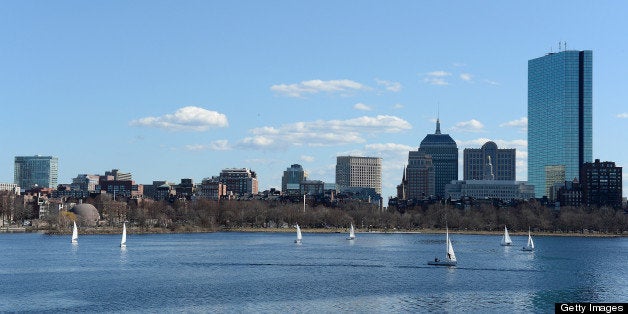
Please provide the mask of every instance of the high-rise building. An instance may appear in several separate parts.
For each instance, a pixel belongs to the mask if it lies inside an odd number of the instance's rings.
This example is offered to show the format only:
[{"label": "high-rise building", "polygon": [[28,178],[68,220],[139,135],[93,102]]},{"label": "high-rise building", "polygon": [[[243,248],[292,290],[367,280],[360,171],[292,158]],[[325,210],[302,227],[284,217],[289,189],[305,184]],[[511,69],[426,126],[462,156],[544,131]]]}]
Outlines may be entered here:
[{"label": "high-rise building", "polygon": [[397,198],[401,199],[409,199],[422,200],[435,195],[435,175],[434,168],[431,156],[417,150],[417,151],[409,151],[408,164],[404,171],[401,185],[398,188]]},{"label": "high-rise building", "polygon": [[607,161],[602,163],[598,158],[592,163],[584,163],[581,175],[581,185],[583,193],[583,200],[587,205],[604,206],[609,206],[619,208],[622,206],[622,167],[617,167],[614,162]]},{"label": "high-rise building", "polygon": [[14,163],[14,183],[18,185],[24,190],[28,190],[36,186],[43,188],[56,188],[58,183],[58,158],[50,156],[16,156]]},{"label": "high-rise building", "polygon": [[[493,180],[516,181],[516,153],[515,149],[498,149],[497,145],[491,141],[487,141],[481,148],[477,149],[465,148],[463,152],[464,165],[463,168],[463,176],[464,180]],[[489,164],[492,165],[492,172],[490,168]],[[493,177],[489,177],[492,173]]]},{"label": "high-rise building", "polygon": [[578,178],[583,164],[592,161],[592,50],[580,51],[570,50],[553,53],[528,61],[528,183],[535,186],[535,194],[537,198],[545,195],[549,185],[563,182],[550,182],[546,180],[546,166],[564,166],[565,172],[564,178],[568,180]]},{"label": "high-rise building", "polygon": [[336,173],[336,187],[341,193],[345,188],[358,187],[373,188],[376,192],[381,195],[382,189],[382,158],[376,157],[337,156]]},{"label": "high-rise building", "polygon": [[281,191],[285,194],[296,193],[300,193],[300,182],[307,180],[307,174],[304,170],[302,166],[298,164],[292,164],[287,170],[283,172],[282,181],[282,187]]},{"label": "high-rise building", "polygon": [[435,195],[441,197],[445,198],[445,186],[453,180],[458,180],[458,150],[456,142],[447,134],[442,134],[440,128],[440,122],[437,118],[436,126],[436,130],[434,134],[429,134],[424,138],[420,144],[419,151],[424,154],[431,156],[435,175]]}]

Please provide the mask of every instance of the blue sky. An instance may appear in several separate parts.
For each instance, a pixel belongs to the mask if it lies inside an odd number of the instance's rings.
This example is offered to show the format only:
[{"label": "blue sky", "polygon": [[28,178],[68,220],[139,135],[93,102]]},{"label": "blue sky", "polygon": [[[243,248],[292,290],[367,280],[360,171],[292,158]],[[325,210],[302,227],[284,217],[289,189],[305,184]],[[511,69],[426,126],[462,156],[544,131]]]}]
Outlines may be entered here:
[{"label": "blue sky", "polygon": [[626,167],[628,134],[627,73],[628,3],[605,1],[536,1],[514,2],[476,1],[25,1],[0,2],[0,121],[4,133],[0,149],[0,182],[13,182],[13,157],[39,154],[59,157],[60,183],[68,183],[80,173],[101,174],[113,168],[132,173],[138,183],[149,184],[154,180],[180,181],[181,177],[199,180],[216,175],[224,168],[249,168],[257,172],[261,190],[280,186],[283,171],[296,162],[308,170],[310,179],[334,182],[336,155],[382,156],[383,160],[383,197],[394,195],[410,150],[415,150],[426,134],[434,132],[436,115],[440,114],[442,130],[457,141],[462,165],[462,149],[479,147],[488,140],[494,140],[500,148],[517,148],[517,180],[527,180],[527,61],[559,49],[558,41],[566,42],[568,49],[593,50],[593,157]]}]

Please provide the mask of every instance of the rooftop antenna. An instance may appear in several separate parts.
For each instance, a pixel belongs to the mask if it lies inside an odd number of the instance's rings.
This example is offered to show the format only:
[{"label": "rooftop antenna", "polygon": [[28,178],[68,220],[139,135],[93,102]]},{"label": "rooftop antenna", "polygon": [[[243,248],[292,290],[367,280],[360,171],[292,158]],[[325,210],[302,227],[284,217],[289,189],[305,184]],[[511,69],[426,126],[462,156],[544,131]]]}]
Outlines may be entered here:
[{"label": "rooftop antenna", "polygon": [[437,102],[437,116],[436,129],[435,134],[441,134],[440,128],[439,113],[439,102]]},{"label": "rooftop antenna", "polygon": [[566,40],[565,42],[563,42],[565,52],[567,49],[567,45]]}]

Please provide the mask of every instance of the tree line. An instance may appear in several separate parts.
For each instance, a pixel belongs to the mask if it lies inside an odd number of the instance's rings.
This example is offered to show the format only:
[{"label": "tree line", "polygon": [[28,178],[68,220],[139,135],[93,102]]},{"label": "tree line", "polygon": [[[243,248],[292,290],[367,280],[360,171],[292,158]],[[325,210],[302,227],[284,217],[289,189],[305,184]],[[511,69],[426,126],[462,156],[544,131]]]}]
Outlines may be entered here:
[{"label": "tree line", "polygon": [[[412,230],[449,228],[453,230],[484,231],[499,231],[506,225],[512,231],[527,231],[568,233],[598,232],[608,234],[628,233],[628,215],[625,210],[606,207],[597,208],[579,207],[561,207],[559,211],[535,201],[523,202],[511,207],[501,207],[490,204],[482,204],[467,209],[439,202],[410,207],[401,212],[393,208],[381,209],[373,204],[352,200],[340,202],[332,207],[319,204],[307,204],[304,209],[303,203],[274,200],[215,200],[199,199],[195,200],[179,199],[172,201],[132,200],[113,200],[109,195],[100,195],[83,201],[95,205],[101,217],[100,226],[119,227],[123,220],[141,229],[163,228],[173,231],[198,230],[212,231],[237,228],[288,228],[298,224],[305,228],[348,228],[351,223],[358,228],[384,230]],[[0,192],[0,214],[2,218],[16,221],[38,218],[31,205],[26,205],[16,196]],[[44,218],[49,228],[63,228],[76,218],[65,211],[61,211]]]}]

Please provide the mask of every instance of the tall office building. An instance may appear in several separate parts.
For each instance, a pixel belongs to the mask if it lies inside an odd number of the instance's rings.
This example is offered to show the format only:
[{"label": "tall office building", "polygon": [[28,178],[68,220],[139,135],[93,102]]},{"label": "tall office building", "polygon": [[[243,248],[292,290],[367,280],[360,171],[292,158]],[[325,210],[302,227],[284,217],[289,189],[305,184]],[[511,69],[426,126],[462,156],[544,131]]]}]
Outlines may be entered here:
[{"label": "tall office building", "polygon": [[431,155],[430,156],[418,150],[416,151],[409,151],[408,164],[404,170],[402,182],[398,190],[398,198],[403,199],[412,199],[421,200],[429,197],[435,195],[435,172]]},{"label": "tall office building", "polygon": [[50,156],[16,156],[14,163],[14,183],[19,185],[23,190],[28,190],[35,186],[46,188],[56,188],[58,183],[58,158]]},{"label": "tall office building", "polygon": [[376,157],[337,156],[336,173],[336,186],[339,191],[343,191],[343,188],[358,187],[373,188],[377,193],[381,195],[382,189],[382,158]]},{"label": "tall office building", "polygon": [[441,197],[445,198],[445,186],[453,180],[458,180],[458,150],[456,142],[447,134],[442,134],[440,128],[440,122],[437,118],[436,126],[436,130],[434,134],[429,134],[424,138],[420,144],[419,151],[424,154],[431,156],[435,175],[435,195]]},{"label": "tall office building", "polygon": [[289,194],[289,192],[296,193],[300,193],[300,182],[307,180],[307,172],[305,172],[302,166],[298,164],[293,164],[283,172],[282,181],[282,193]]},{"label": "tall office building", "polygon": [[539,198],[545,195],[549,185],[563,182],[550,182],[546,180],[546,167],[564,166],[565,171],[564,178],[569,181],[579,177],[583,163],[592,161],[592,50],[574,51],[570,50],[553,53],[528,61],[528,182],[535,186],[535,196]]},{"label": "tall office building", "polygon": [[[499,180],[516,181],[516,153],[515,149],[499,149],[494,142],[490,141],[478,149],[465,148],[463,152],[463,159],[464,164],[463,169],[463,176],[464,180]],[[489,156],[492,167],[492,172],[489,168]],[[491,179],[487,174],[492,173],[493,177]]]}]

